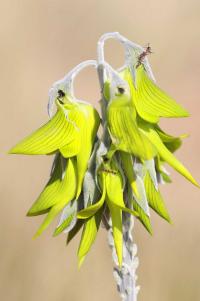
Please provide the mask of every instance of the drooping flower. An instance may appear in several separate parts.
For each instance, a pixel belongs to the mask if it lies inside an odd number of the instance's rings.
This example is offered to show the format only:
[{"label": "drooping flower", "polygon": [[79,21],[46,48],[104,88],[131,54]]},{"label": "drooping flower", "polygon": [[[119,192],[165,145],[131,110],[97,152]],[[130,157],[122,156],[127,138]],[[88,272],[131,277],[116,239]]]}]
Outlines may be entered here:
[{"label": "drooping flower", "polygon": [[59,94],[55,102],[57,107],[57,111],[53,117],[45,124],[40,128],[20,142],[10,150],[10,153],[17,154],[39,155],[40,154],[57,154],[52,175],[44,190],[29,211],[27,215],[37,215],[49,212],[44,222],[36,234],[40,234],[48,225],[52,220],[70,201],[77,200],[81,192],[84,176],[88,166],[88,162],[91,155],[94,142],[100,122],[100,117],[96,110],[88,103],[74,100],[69,98],[63,93],[61,98]]},{"label": "drooping flower", "polygon": [[129,84],[130,89],[131,93],[132,102],[135,107],[138,114],[142,119],[151,123],[155,123],[159,122],[160,117],[171,118],[189,117],[189,113],[180,105],[163,91],[150,79],[145,70],[143,65],[140,65],[135,72],[135,85],[134,85],[132,76],[128,68],[124,69],[122,76]]},{"label": "drooping flower", "polygon": [[60,154],[56,159],[55,166],[50,179],[46,186],[28,212],[27,216],[32,216],[47,213],[47,215],[44,220],[42,224],[36,233],[35,237],[41,234],[48,226],[60,211],[69,203],[75,199],[77,186],[77,166],[75,158],[70,158],[66,160],[65,165],[65,171],[62,170],[62,159]]},{"label": "drooping flower", "polygon": [[155,156],[156,152],[154,147],[149,140],[140,130],[137,125],[136,115],[136,111],[132,103],[129,88],[126,83],[122,86],[121,82],[119,87],[118,83],[112,82],[109,101],[107,108],[107,117],[108,127],[113,145],[117,150],[119,150],[130,153],[145,160],[151,159]]},{"label": "drooping flower", "polygon": [[[161,130],[157,123],[161,117],[184,117],[189,116],[188,112],[158,87],[146,73],[143,64],[134,70],[135,77],[134,80],[128,67],[118,73],[119,79],[116,80],[116,75],[108,81],[105,82],[104,89],[104,95],[108,102],[107,109],[107,119],[109,131],[112,143],[110,151],[110,157],[115,151],[119,152],[122,164],[122,167],[127,178],[133,194],[132,199],[134,208],[139,214],[139,218],[148,231],[151,233],[149,206],[157,212],[161,217],[170,222],[170,218],[158,188],[158,177],[162,177],[163,180],[170,181],[169,177],[163,167],[163,163],[166,162],[195,185],[199,186],[187,169],[183,165],[173,154],[182,144],[181,138],[185,136],[175,137],[167,134]],[[140,167],[138,172],[136,165]]]},{"label": "drooping flower", "polygon": [[[185,135],[174,137],[164,132],[158,125],[160,118],[185,117],[189,115],[187,111],[164,92],[155,84],[150,67],[141,48],[122,37],[121,41],[125,47],[126,66],[115,72],[104,60],[104,55],[98,50],[100,56],[98,69],[102,92],[102,116],[103,134],[101,139],[96,136],[100,123],[100,117],[96,110],[88,103],[76,100],[73,95],[73,78],[84,67],[90,65],[97,67],[96,61],[87,61],[80,64],[62,79],[54,84],[50,92],[48,111],[52,112],[53,104],[56,104],[57,110],[53,117],[44,125],[11,149],[10,153],[38,155],[42,154],[55,155],[53,166],[49,181],[37,199],[28,212],[28,216],[47,214],[35,236],[40,235],[62,209],[60,220],[54,232],[54,237],[64,231],[68,233],[67,244],[71,241],[79,231],[83,228],[81,239],[78,251],[79,265],[81,265],[94,242],[101,223],[106,227],[111,228],[119,267],[121,268],[123,259],[123,250],[127,244],[123,244],[123,234],[129,233],[130,238],[131,224],[127,213],[136,216],[150,233],[152,233],[150,214],[150,207],[166,221],[171,222],[170,217],[159,190],[159,183],[172,181],[163,165],[167,163],[198,187],[198,185],[190,173],[173,154],[179,148]],[[131,254],[131,243],[125,248]],[[123,233],[123,227],[129,228]],[[97,45],[104,45],[104,40]]]},{"label": "drooping flower", "polygon": [[[138,215],[136,212],[126,207],[124,200],[123,191],[123,179],[116,161],[115,157],[113,157],[111,162],[104,163],[99,167],[98,172],[98,176],[101,188],[102,194],[100,200],[86,208],[78,212],[77,217],[80,219],[90,219],[86,222],[82,237],[80,244],[78,253],[80,265],[88,252],[95,238],[97,231],[95,220],[97,218],[102,214],[102,209],[104,205],[108,208],[112,223],[113,235],[117,256],[120,267],[122,263],[123,236],[122,231],[122,211],[127,212],[134,215]],[[86,245],[85,240],[88,240]],[[85,232],[87,233],[87,238],[85,233]]]}]

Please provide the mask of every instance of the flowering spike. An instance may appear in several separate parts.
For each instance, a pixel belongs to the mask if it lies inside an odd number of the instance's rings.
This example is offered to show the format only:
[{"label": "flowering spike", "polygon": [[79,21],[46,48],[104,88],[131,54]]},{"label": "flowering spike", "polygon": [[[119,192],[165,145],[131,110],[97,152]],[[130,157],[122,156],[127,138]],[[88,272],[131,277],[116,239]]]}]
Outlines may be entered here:
[{"label": "flowering spike", "polygon": [[[138,289],[135,285],[135,271],[137,267],[136,249],[132,236],[133,217],[139,220],[150,234],[153,233],[150,215],[151,208],[161,217],[170,223],[172,223],[159,189],[159,184],[171,182],[169,174],[163,166],[166,162],[195,185],[199,186],[190,173],[174,155],[175,151],[181,147],[182,141],[187,135],[175,137],[164,132],[158,124],[161,117],[187,117],[189,113],[155,84],[155,80],[147,56],[151,51],[150,46],[144,48],[130,41],[116,32],[103,35],[98,42],[98,60],[86,61],[78,65],[59,81],[55,82],[49,92],[48,112],[51,119],[11,149],[9,153],[38,155],[42,154],[55,156],[49,180],[41,193],[28,212],[28,216],[47,214],[34,237],[41,234],[61,211],[61,215],[53,236],[57,236],[61,233],[67,233],[67,245],[83,227],[83,229],[78,251],[78,266],[82,265],[95,240],[101,224],[109,231],[109,241],[115,266],[114,271],[118,289],[124,301],[131,300],[136,301]],[[95,108],[85,101],[77,99],[74,95],[73,85],[76,75],[84,68],[91,65],[95,66],[98,72],[101,92],[101,118]],[[113,37],[123,45],[125,52],[125,63],[120,69],[115,70],[105,61],[104,52],[105,41]],[[103,132],[100,138],[97,134],[101,122]],[[53,116],[54,104],[57,109]]]}]

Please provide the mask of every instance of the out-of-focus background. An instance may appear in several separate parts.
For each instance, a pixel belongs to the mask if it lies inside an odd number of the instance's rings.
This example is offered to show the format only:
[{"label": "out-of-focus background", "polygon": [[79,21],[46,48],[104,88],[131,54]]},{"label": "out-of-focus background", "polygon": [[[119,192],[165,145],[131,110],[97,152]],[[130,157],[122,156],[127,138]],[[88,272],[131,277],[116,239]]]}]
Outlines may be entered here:
[{"label": "out-of-focus background", "polygon": [[[53,225],[37,240],[31,239],[43,217],[27,218],[25,214],[47,181],[52,158],[43,156],[24,156],[6,155],[8,149],[47,120],[46,106],[48,98],[48,90],[53,82],[61,78],[74,66],[83,60],[96,58],[96,43],[102,33],[112,31],[118,31],[133,41],[142,45],[150,44],[153,50],[150,59],[158,84],[191,112],[191,118],[180,120],[162,120],[162,126],[172,134],[190,133],[190,137],[186,139],[182,148],[177,155],[190,170],[196,179],[200,182],[200,142],[199,138],[200,116],[200,94],[199,90],[200,70],[199,54],[200,50],[200,0],[173,0],[165,1],[103,0],[99,1],[89,0],[80,1],[48,0],[33,1],[21,0],[9,0],[0,2],[0,60],[1,112],[0,123],[1,167],[0,192],[1,198],[0,225],[0,301],[60,301],[119,300],[112,274],[112,262],[105,231],[102,229],[93,248],[80,271],[77,267],[76,253],[78,245],[77,239],[66,248],[64,235],[52,239]],[[138,284],[142,286],[138,301],[200,301],[200,191],[175,172],[170,169],[174,182],[161,188],[174,224],[169,225],[152,213],[154,234],[151,238],[139,223],[135,223],[134,236],[137,243],[140,262],[138,270]],[[75,89],[77,97],[90,101],[98,106],[99,90],[97,75],[93,69],[89,67],[76,80]],[[107,42],[106,57],[117,68],[124,62],[122,48],[115,42]]]}]

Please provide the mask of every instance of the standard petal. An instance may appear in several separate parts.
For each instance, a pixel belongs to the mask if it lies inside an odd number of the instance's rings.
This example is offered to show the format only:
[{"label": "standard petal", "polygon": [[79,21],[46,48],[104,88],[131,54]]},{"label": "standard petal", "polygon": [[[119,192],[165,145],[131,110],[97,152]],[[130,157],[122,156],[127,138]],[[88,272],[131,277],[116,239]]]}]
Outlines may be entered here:
[{"label": "standard petal", "polygon": [[124,72],[124,76],[128,81],[131,88],[132,100],[135,106],[138,113],[143,119],[152,123],[157,123],[160,117],[186,117],[190,114],[180,105],[163,91],[149,78],[144,69],[142,65],[136,69],[136,88],[134,87],[132,79],[129,71]]},{"label": "standard petal", "polygon": [[78,128],[74,126],[71,120],[67,119],[64,111],[61,106],[58,106],[58,110],[52,119],[51,119],[44,125],[29,136],[20,142],[9,151],[9,153],[16,154],[26,154],[30,155],[49,154],[71,143],[79,134]]},{"label": "standard petal", "polygon": [[107,114],[109,130],[111,135],[112,142],[116,147],[119,150],[125,151],[145,160],[148,160],[154,157],[156,153],[156,151],[149,139],[143,135],[143,134],[139,129],[137,125],[136,121],[134,117],[134,108],[127,106],[118,108],[116,107],[112,107],[112,103],[109,107]]}]

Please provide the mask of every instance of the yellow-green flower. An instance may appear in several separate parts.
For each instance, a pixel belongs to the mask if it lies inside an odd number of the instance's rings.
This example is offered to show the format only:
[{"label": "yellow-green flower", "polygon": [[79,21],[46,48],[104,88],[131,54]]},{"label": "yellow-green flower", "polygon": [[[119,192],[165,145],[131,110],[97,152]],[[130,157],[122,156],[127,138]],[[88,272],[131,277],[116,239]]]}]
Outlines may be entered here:
[{"label": "yellow-green flower", "polygon": [[44,220],[44,221],[38,230],[35,236],[40,235],[48,226],[60,211],[70,202],[75,199],[77,186],[77,164],[75,158],[71,158],[67,159],[66,166],[64,172],[62,169],[62,159],[60,154],[56,159],[55,166],[51,177],[49,181],[42,192],[37,199],[28,212],[27,216],[32,216],[47,213],[47,215]]},{"label": "yellow-green flower", "polygon": [[130,73],[129,69],[125,69],[122,73],[123,78],[128,82],[131,92],[132,102],[136,109],[139,116],[143,119],[149,122],[153,123],[157,123],[160,117],[172,118],[173,117],[188,117],[189,113],[180,105],[163,91],[150,79],[145,71],[144,66],[142,65],[136,68],[135,77],[135,86],[134,86],[132,77]]},{"label": "yellow-green flower", "polygon": [[[66,96],[63,92],[63,98],[58,97],[55,101],[57,107],[57,111],[53,117],[45,124],[29,136],[20,142],[10,150],[10,153],[17,154],[39,155],[40,154],[53,154],[57,153],[58,157],[55,162],[54,170],[51,177],[44,190],[39,197],[36,202],[31,208],[28,215],[36,215],[45,213],[49,211],[48,215],[38,232],[39,235],[47,226],[53,218],[66,204],[74,199],[78,199],[81,192],[83,180],[88,164],[97,132],[100,122],[100,118],[96,110],[88,103],[75,101]],[[63,161],[66,166],[63,171]]]},{"label": "yellow-green flower", "polygon": [[[107,119],[108,127],[112,143],[109,153],[110,158],[113,153],[117,151],[121,160],[123,170],[127,178],[133,194],[132,200],[134,209],[138,212],[139,218],[149,232],[152,233],[149,211],[149,206],[157,212],[162,217],[170,222],[170,218],[157,185],[158,177],[162,177],[165,181],[171,181],[163,167],[163,163],[166,162],[195,185],[199,186],[187,169],[183,165],[173,154],[181,145],[181,139],[186,136],[174,137],[161,130],[157,123],[161,117],[184,117],[189,116],[188,112],[158,87],[147,75],[143,65],[135,69],[135,82],[128,67],[119,73],[119,78],[116,82],[115,78],[105,82],[104,91],[104,95],[108,102],[107,109]],[[140,162],[141,168],[140,174],[136,174],[135,161]],[[151,168],[147,169],[148,162],[151,162]]]},{"label": "yellow-green flower", "polygon": [[[111,162],[103,163],[99,168],[98,172],[102,193],[100,200],[88,207],[78,212],[77,217],[80,219],[86,219],[85,230],[84,230],[79,249],[78,255],[80,264],[81,264],[85,256],[88,252],[95,238],[97,232],[97,228],[95,222],[98,214],[102,214],[102,209],[105,204],[108,207],[110,214],[112,222],[113,234],[116,251],[120,267],[122,263],[122,249],[123,245],[122,222],[122,211],[124,211],[137,216],[136,212],[126,207],[124,200],[123,193],[123,180],[116,162],[115,157]],[[83,234],[87,231],[87,237]],[[85,243],[85,239],[87,239],[87,244]]]}]

